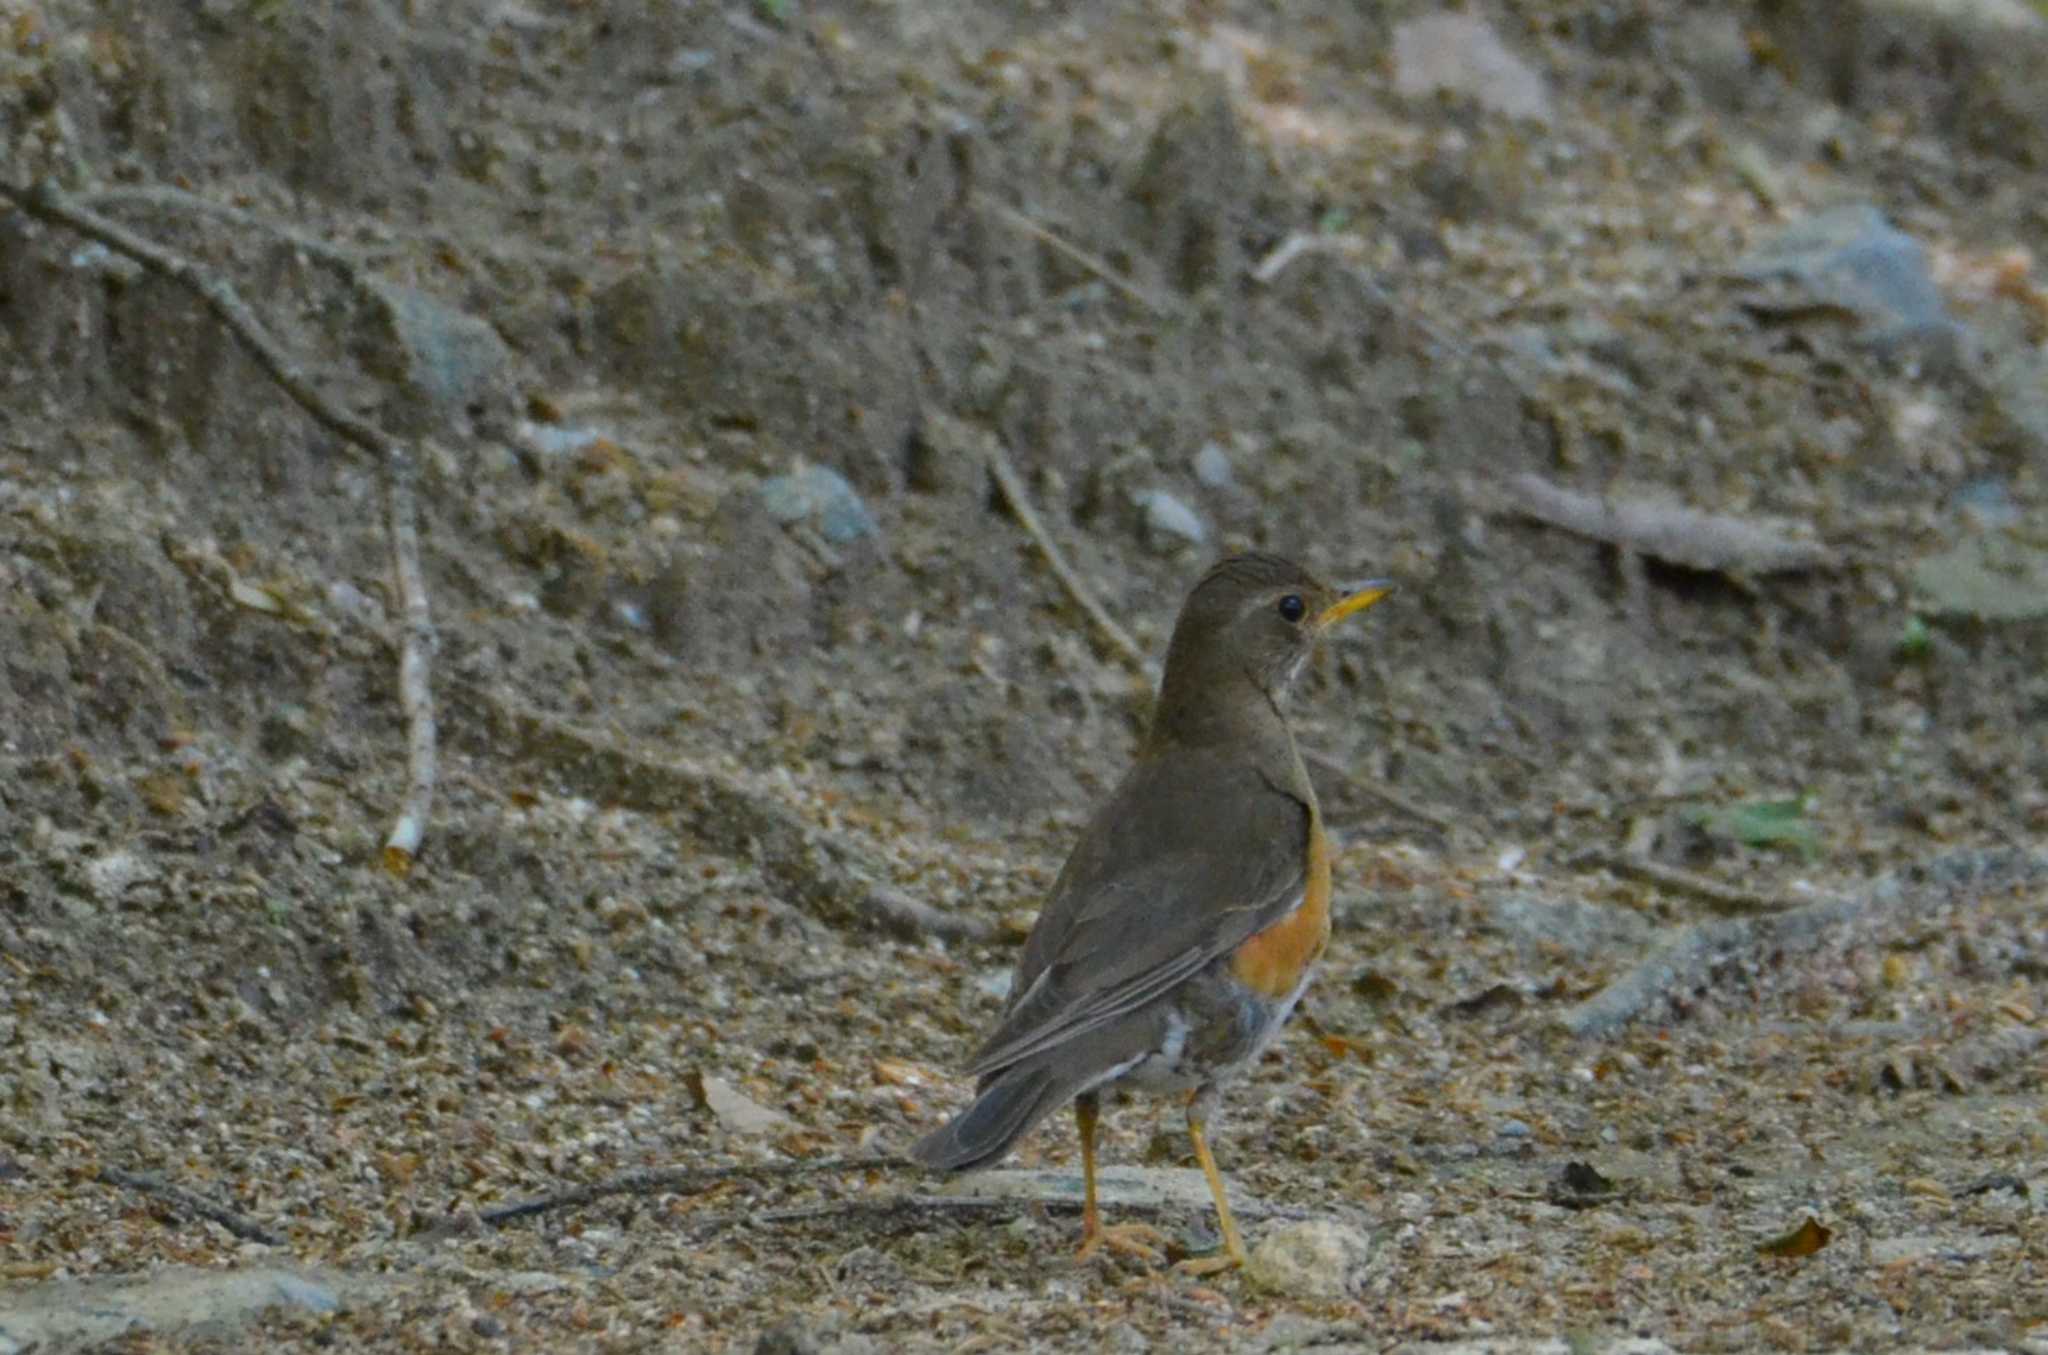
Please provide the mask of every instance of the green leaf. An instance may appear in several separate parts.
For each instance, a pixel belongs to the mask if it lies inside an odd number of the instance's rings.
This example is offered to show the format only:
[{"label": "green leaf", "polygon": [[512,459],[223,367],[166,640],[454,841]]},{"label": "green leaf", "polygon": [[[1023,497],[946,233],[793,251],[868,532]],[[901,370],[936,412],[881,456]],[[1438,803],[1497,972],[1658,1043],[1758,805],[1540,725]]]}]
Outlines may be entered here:
[{"label": "green leaf", "polygon": [[1904,624],[1897,644],[1897,650],[1900,657],[1912,660],[1924,659],[1931,649],[1931,632],[1925,621],[1917,615],[1910,615]]},{"label": "green leaf", "polygon": [[1727,807],[1699,808],[1687,811],[1684,819],[1710,836],[1756,848],[1790,848],[1809,861],[1819,856],[1821,849],[1820,833],[1807,816],[1811,808],[1810,796],[1800,798],[1753,801]]}]

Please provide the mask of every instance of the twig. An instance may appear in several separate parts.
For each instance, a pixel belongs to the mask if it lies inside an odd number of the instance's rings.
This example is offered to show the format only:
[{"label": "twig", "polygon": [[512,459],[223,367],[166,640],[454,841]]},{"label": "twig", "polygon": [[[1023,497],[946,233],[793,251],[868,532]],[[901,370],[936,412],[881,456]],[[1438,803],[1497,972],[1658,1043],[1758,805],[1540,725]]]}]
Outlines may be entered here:
[{"label": "twig", "polygon": [[1780,518],[1745,518],[1706,512],[1675,502],[1650,498],[1590,494],[1556,485],[1540,476],[1527,473],[1511,476],[1497,488],[1468,483],[1468,493],[1491,511],[1521,516],[1598,541],[1700,571],[1758,575],[1826,567],[1836,559],[1827,547],[1802,535],[1797,524]]},{"label": "twig", "polygon": [[1578,853],[1566,863],[1574,870],[1605,869],[1617,875],[1647,883],[1673,894],[1707,903],[1715,912],[1725,916],[1750,916],[1783,914],[1804,906],[1792,900],[1730,885],[1697,873],[1663,865],[1638,857],[1595,849]]},{"label": "twig", "polygon": [[429,670],[435,639],[418,553],[410,458],[400,445],[323,395],[222,276],[73,202],[47,179],[24,190],[0,183],[0,197],[39,219],[62,226],[94,240],[193,293],[240,340],[261,367],[315,423],[376,459],[384,473],[393,560],[401,617],[400,694],[408,725],[407,789],[403,807],[385,842],[384,861],[393,872],[401,875],[410,867],[431,810],[436,774],[436,732]]},{"label": "twig", "polygon": [[1294,232],[1288,236],[1250,271],[1251,280],[1262,285],[1271,282],[1298,258],[1311,254],[1336,253],[1352,259],[1363,253],[1368,244],[1363,237],[1352,233]]},{"label": "twig", "polygon": [[[828,1220],[855,1218],[882,1224],[912,1225],[940,1218],[983,1217],[1009,1218],[1037,1207],[1060,1213],[1077,1213],[1084,1207],[1081,1200],[910,1194],[862,1197],[823,1204],[772,1211],[742,1209],[706,1215],[685,1224],[692,1236],[706,1236],[744,1225],[775,1227]],[[1174,1201],[1131,1201],[1112,1206],[1117,1214],[1153,1218],[1174,1217],[1188,1213],[1196,1206]],[[1296,1221],[1312,1217],[1309,1210],[1244,1203],[1232,1207],[1237,1219],[1255,1221],[1273,1219]]]},{"label": "twig", "polygon": [[101,1166],[98,1177],[108,1183],[140,1192],[165,1201],[183,1212],[206,1219],[218,1224],[236,1237],[270,1246],[282,1246],[284,1239],[234,1211],[210,1201],[190,1190],[164,1181],[154,1176]]},{"label": "twig", "polygon": [[1959,1041],[1947,1050],[1944,1062],[1947,1069],[1968,1082],[1983,1082],[2002,1075],[2031,1056],[2048,1041],[2048,1031],[2039,1027],[2014,1024]]},{"label": "twig", "polygon": [[931,936],[980,942],[994,935],[994,925],[985,919],[936,909],[874,880],[875,869],[853,841],[807,823],[775,794],[754,788],[735,774],[678,760],[650,758],[481,688],[463,685],[450,709],[463,719],[478,718],[477,732],[492,750],[541,763],[581,795],[644,812],[680,814],[698,835],[722,851],[751,862],[816,916],[829,923],[920,939]]},{"label": "twig", "polygon": [[983,192],[974,196],[1001,221],[1039,241],[1102,280],[1114,289],[1155,314],[1163,315],[1175,313],[1176,308],[1170,303],[1154,296],[1117,273],[1109,264],[1063,238],[1023,213]]},{"label": "twig", "polygon": [[[1762,950],[1793,935],[1808,943],[1871,907],[1863,899],[1830,899],[1790,912],[1763,918],[1721,920],[1689,926],[1607,987],[1562,1013],[1558,1020],[1572,1035],[1605,1036],[1627,1025],[1658,1000],[1702,988],[1715,968],[1741,954]],[[1888,906],[1894,901],[1888,897],[1873,906]],[[1879,887],[1898,892],[1889,880]]]},{"label": "twig", "polygon": [[332,268],[353,285],[360,285],[360,275],[366,261],[359,255],[280,222],[205,197],[168,186],[106,186],[73,198],[73,205],[81,209],[139,207],[214,216],[240,227],[278,238],[309,258]]},{"label": "twig", "polygon": [[1717,968],[1746,955],[1811,950],[1853,920],[1886,916],[1911,908],[1918,914],[1938,903],[1943,892],[1962,893],[2048,877],[2048,855],[2009,850],[1994,852],[1963,852],[1937,858],[1911,871],[1883,877],[1861,895],[1831,898],[1785,912],[1699,923],[1687,928],[1598,993],[1562,1013],[1558,1019],[1566,1031],[1577,1036],[1605,1036],[1622,1028],[1658,1001],[1703,988]]},{"label": "twig", "polygon": [[394,580],[401,616],[399,695],[407,723],[407,782],[401,809],[384,842],[383,859],[387,870],[400,877],[408,873],[422,840],[431,811],[436,786],[438,733],[429,666],[437,644],[419,554],[410,460],[394,445],[388,457],[385,484],[388,523],[394,558]]},{"label": "twig", "polygon": [[618,1195],[644,1195],[675,1191],[694,1191],[729,1180],[782,1180],[873,1171],[898,1171],[914,1166],[906,1157],[886,1156],[867,1158],[838,1158],[809,1161],[759,1163],[710,1168],[692,1167],[655,1168],[626,1172],[597,1182],[479,1211],[477,1218],[483,1225],[496,1226],[559,1209],[575,1208]]},{"label": "twig", "polygon": [[1337,776],[1362,793],[1380,801],[1396,811],[1434,828],[1449,838],[1458,837],[1459,825],[1451,815],[1414,799],[1381,780],[1358,772],[1336,757],[1316,750],[1303,749],[1302,754],[1304,760]]},{"label": "twig", "polygon": [[1025,485],[999,440],[991,435],[985,442],[985,454],[990,471],[1013,515],[1032,539],[1058,582],[1118,657],[1136,674],[1147,675],[1146,655],[1100,603],[1065,558],[1031,504]]}]

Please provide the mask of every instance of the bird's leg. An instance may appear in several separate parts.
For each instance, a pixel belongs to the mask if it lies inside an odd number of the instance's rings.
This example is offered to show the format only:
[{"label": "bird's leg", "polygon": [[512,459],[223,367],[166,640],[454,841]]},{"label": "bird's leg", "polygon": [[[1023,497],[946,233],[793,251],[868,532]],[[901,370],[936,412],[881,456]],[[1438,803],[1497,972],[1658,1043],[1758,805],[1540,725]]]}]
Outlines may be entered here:
[{"label": "bird's leg", "polygon": [[1195,1258],[1182,1262],[1179,1268],[1191,1274],[1209,1274],[1245,1266],[1247,1256],[1228,1204],[1225,1184],[1207,1142],[1206,1125],[1219,1097],[1212,1083],[1199,1089],[1190,1097],[1187,1112],[1187,1124],[1194,1150],[1212,1193],[1224,1246],[1224,1254]]},{"label": "bird's leg", "polygon": [[1083,1240],[1076,1260],[1087,1260],[1103,1245],[1155,1264],[1164,1259],[1162,1249],[1167,1240],[1160,1231],[1144,1224],[1128,1224],[1106,1227],[1101,1223],[1097,1199],[1095,1134],[1099,1118],[1099,1100],[1094,1092],[1086,1092],[1075,1099],[1075,1112],[1081,1143],[1084,1184]]}]

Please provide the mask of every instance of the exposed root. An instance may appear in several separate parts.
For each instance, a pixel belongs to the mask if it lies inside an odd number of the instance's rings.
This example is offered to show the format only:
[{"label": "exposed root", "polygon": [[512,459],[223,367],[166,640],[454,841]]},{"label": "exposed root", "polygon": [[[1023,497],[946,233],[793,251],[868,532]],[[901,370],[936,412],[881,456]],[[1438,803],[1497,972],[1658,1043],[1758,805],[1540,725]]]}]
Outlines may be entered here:
[{"label": "exposed root", "polygon": [[547,766],[567,787],[594,800],[644,812],[677,814],[690,830],[717,850],[753,863],[800,906],[830,925],[918,939],[930,936],[979,942],[994,935],[994,925],[985,919],[939,910],[876,880],[878,870],[848,838],[808,823],[772,792],[751,786],[738,774],[693,763],[631,752],[598,734],[579,729],[481,688],[467,687],[455,709],[487,722],[494,752]]},{"label": "exposed root", "polygon": [[[75,231],[190,291],[239,339],[258,364],[315,423],[375,459],[384,473],[388,527],[400,617],[400,694],[407,721],[407,788],[404,802],[386,838],[384,861],[396,875],[409,869],[430,816],[436,781],[436,732],[430,668],[436,641],[419,555],[411,457],[403,446],[326,397],[265,327],[225,277],[88,209],[46,180],[26,189],[0,183],[0,197],[40,220]],[[184,197],[159,193],[151,200],[182,206]]]}]

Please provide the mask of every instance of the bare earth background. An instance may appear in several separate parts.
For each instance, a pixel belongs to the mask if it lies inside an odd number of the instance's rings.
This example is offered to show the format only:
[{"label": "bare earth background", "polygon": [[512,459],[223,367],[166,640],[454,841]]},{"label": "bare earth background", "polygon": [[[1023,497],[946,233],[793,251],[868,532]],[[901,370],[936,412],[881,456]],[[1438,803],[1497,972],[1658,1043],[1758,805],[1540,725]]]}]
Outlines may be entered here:
[{"label": "bare earth background", "polygon": [[[386,550],[374,470],[313,428],[190,296],[57,228],[0,212],[0,1352],[107,1342],[112,1349],[1260,1350],[1464,1341],[1498,1349],[2048,1347],[2048,920],[2048,278],[2048,28],[2024,4],[1501,0],[1433,26],[1423,4],[1040,4],[0,0],[0,171],[15,186],[44,176],[228,277],[339,399],[421,445],[425,560],[441,630],[442,800],[410,878],[384,873],[377,848],[404,785]],[[1402,592],[1340,638],[1296,703],[1330,820],[1342,833],[1339,933],[1298,1027],[1235,1093],[1217,1146],[1270,1265],[1206,1284],[1122,1257],[1076,1266],[1070,1199],[963,1206],[907,1171],[725,1181],[614,1198],[489,1228],[481,1209],[643,1166],[754,1164],[894,1151],[965,1096],[957,1076],[1043,887],[1142,728],[1146,688],[1069,603],[990,477],[1001,447],[1080,576],[1150,655],[1202,564],[1231,545],[1286,550],[1334,577],[1389,573]],[[1141,1102],[1113,1113],[1106,1152],[1151,1191],[1185,1165],[1178,1107]],[[150,1173],[275,1233],[267,1247],[102,1172]],[[905,936],[877,922],[876,896],[928,904],[957,936]],[[1200,1198],[1143,1213],[1194,1251],[1211,1242]],[[1024,1145],[1022,1166],[1073,1164],[1065,1119]],[[1812,1218],[1828,1240],[1803,1256],[1759,1251]],[[1289,1271],[1283,1242],[1332,1259]]]}]

